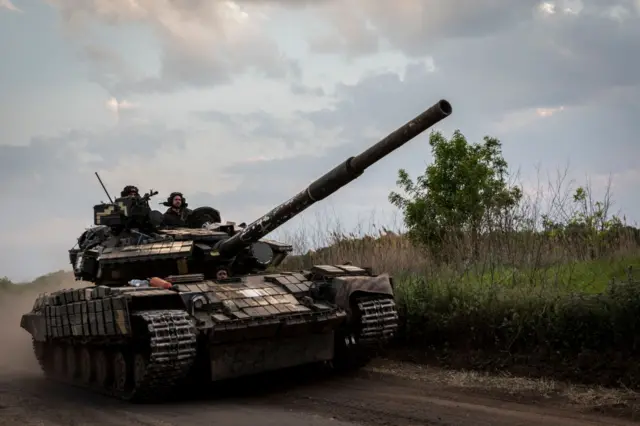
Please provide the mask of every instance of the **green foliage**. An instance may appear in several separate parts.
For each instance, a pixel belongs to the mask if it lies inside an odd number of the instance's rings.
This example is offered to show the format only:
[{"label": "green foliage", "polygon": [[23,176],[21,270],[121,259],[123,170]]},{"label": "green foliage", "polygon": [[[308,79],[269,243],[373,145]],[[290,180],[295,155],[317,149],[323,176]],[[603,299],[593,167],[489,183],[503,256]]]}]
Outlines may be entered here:
[{"label": "green foliage", "polygon": [[425,173],[414,182],[404,169],[399,170],[397,184],[408,196],[403,196],[393,191],[389,196],[389,201],[403,211],[404,220],[412,240],[425,247],[435,254],[442,251],[446,239],[463,232],[470,232],[475,237],[479,232],[492,230],[496,224],[500,223],[505,213],[517,205],[523,195],[519,188],[509,186],[506,180],[508,176],[507,163],[502,156],[500,140],[486,136],[481,144],[470,144],[462,133],[456,129],[451,138],[447,139],[439,132],[431,132],[430,142],[434,159],[432,164],[427,167]]},{"label": "green foliage", "polygon": [[1,278],[0,279],[0,292],[5,291],[11,289],[14,285],[11,280],[9,280],[6,276]]},{"label": "green foliage", "polygon": [[606,199],[602,201],[593,201],[590,192],[583,187],[578,187],[572,197],[572,205],[567,216],[563,221],[550,219],[549,215],[542,215],[542,225],[546,236],[561,242],[566,246],[574,251],[581,251],[584,258],[595,258],[602,254],[611,252],[613,247],[620,247],[625,239],[630,243],[636,245],[640,244],[640,231],[636,228],[625,225],[623,219],[616,215],[609,215],[609,201]]},{"label": "green foliage", "polygon": [[34,281],[27,283],[15,283],[6,277],[0,278],[0,301],[2,297],[2,293],[16,293],[26,291],[54,291],[60,288],[66,284],[73,283],[74,279],[72,273],[67,271],[57,271],[38,277]]},{"label": "green foliage", "polygon": [[413,348],[427,349],[440,355],[456,354],[465,358],[464,367],[505,369],[511,366],[525,365],[541,374],[556,374],[582,381],[611,385],[621,381],[629,386],[640,387],[640,370],[633,361],[640,353],[638,334],[640,319],[637,314],[640,307],[640,281],[633,278],[631,271],[640,269],[640,255],[623,258],[589,261],[559,266],[543,275],[505,270],[496,273],[493,280],[476,275],[426,278],[415,274],[397,278],[397,299],[402,322],[400,339]]}]

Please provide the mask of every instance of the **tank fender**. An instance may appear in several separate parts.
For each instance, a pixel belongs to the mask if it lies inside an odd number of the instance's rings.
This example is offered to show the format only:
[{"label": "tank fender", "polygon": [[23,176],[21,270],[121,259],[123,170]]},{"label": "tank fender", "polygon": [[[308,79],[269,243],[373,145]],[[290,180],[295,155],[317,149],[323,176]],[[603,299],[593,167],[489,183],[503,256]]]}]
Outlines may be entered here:
[{"label": "tank fender", "polygon": [[341,308],[351,315],[351,297],[356,293],[362,292],[362,293],[383,295],[392,298],[394,293],[390,275],[385,273],[377,276],[342,276],[333,278],[332,282],[332,286],[334,290],[335,298],[335,303]]},{"label": "tank fender", "polygon": [[31,312],[23,315],[21,319],[20,326],[32,335],[35,341],[43,342],[46,341],[46,320],[42,313],[38,312],[35,313]]}]

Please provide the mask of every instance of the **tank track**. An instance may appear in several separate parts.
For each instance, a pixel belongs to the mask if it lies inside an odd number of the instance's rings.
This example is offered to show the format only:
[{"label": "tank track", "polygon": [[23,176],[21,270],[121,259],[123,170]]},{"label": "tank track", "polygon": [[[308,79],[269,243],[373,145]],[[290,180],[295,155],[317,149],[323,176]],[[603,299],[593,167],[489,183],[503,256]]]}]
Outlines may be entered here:
[{"label": "tank track", "polygon": [[337,333],[336,352],[332,365],[337,371],[347,371],[359,369],[367,364],[376,354],[377,350],[385,345],[394,337],[398,327],[398,314],[394,299],[378,296],[365,296],[356,298],[354,302],[354,314],[357,319],[355,328],[348,331]]},{"label": "tank track", "polygon": [[[147,328],[146,347],[133,352],[127,343],[114,346],[107,343],[99,345],[72,345],[61,342],[45,343],[45,350],[39,350],[39,342],[34,342],[34,351],[43,370],[49,378],[72,385],[90,389],[97,392],[132,402],[154,402],[164,399],[186,379],[196,358],[196,330],[188,314],[180,310],[160,310],[133,313],[131,317],[141,320]],[[71,367],[67,357],[62,368],[55,368],[54,352],[60,348],[68,352],[70,347],[74,356]],[[78,357],[84,348],[91,351],[90,372],[83,375],[82,359]]]},{"label": "tank track", "polygon": [[385,344],[393,338],[398,328],[398,320],[399,318],[394,299],[388,298],[380,298],[375,297],[367,298],[357,299],[357,308],[359,312],[361,328],[358,334],[358,344],[368,346]]}]

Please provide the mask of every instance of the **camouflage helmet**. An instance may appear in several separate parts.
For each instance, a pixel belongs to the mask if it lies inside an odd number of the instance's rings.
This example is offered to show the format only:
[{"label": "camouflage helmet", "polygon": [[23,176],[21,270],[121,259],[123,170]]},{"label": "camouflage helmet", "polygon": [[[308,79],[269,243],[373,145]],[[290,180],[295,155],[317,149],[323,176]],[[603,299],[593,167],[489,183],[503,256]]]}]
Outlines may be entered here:
[{"label": "camouflage helmet", "polygon": [[139,191],[137,187],[133,185],[126,185],[121,192],[121,197],[125,197],[131,194],[131,193],[135,193],[135,195],[139,195]]},{"label": "camouflage helmet", "polygon": [[163,204],[164,205],[170,208],[173,204],[173,198],[179,195],[182,201],[182,208],[186,208],[188,204],[187,205],[186,199],[182,193],[175,191],[177,192],[172,192],[167,199]]}]

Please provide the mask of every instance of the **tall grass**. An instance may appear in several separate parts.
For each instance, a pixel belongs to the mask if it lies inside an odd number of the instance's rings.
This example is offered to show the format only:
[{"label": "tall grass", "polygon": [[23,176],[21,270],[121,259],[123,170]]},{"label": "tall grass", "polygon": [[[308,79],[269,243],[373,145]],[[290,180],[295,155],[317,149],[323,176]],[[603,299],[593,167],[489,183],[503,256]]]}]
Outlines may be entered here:
[{"label": "tall grass", "polygon": [[[297,254],[286,259],[286,267],[297,269],[320,263],[332,264],[346,262],[372,267],[376,272],[387,272],[399,277],[419,277],[430,282],[439,282],[445,285],[460,285],[539,288],[570,289],[588,292],[602,292],[611,278],[624,276],[620,269],[625,265],[633,265],[640,254],[640,232],[624,222],[615,232],[600,232],[611,218],[612,196],[609,185],[601,191],[601,201],[594,200],[593,191],[589,184],[584,186],[587,196],[585,204],[573,202],[571,198],[575,190],[575,183],[565,183],[565,176],[560,175],[557,182],[525,191],[525,196],[518,208],[501,220],[506,224],[493,227],[473,241],[468,234],[458,234],[448,237],[442,250],[447,253],[446,263],[410,239],[397,216],[394,223],[379,224],[372,219],[368,224],[361,223],[354,229],[348,230],[334,217],[317,217],[316,222],[290,232],[277,232],[277,238],[291,244]],[[540,232],[545,221],[565,225],[579,215],[595,217],[598,203],[603,216],[593,220],[592,226],[595,236],[569,229],[563,233]]]},{"label": "tall grass", "polygon": [[[455,366],[482,368],[526,368],[527,373],[565,375],[582,380],[608,384],[620,382],[633,386],[640,384],[640,372],[633,361],[640,353],[640,290],[634,271],[640,270],[640,238],[637,230],[624,224],[614,232],[603,232],[610,218],[611,199],[610,186],[605,188],[599,202],[594,200],[592,188],[586,184],[587,197],[583,203],[573,202],[571,196],[576,190],[560,179],[559,183],[531,191],[515,212],[505,221],[509,226],[495,228],[473,240],[464,234],[449,238],[441,249],[447,253],[446,261],[411,241],[401,227],[390,229],[372,223],[347,233],[334,219],[331,227],[310,231],[308,227],[279,236],[303,253],[286,260],[283,268],[303,269],[313,264],[338,264],[346,262],[372,267],[374,271],[392,273],[396,283],[396,298],[402,319],[399,343],[412,348],[411,355]],[[580,215],[591,218],[592,233],[575,232],[569,228],[564,232],[540,232],[544,223],[566,224]]]},{"label": "tall grass", "polygon": [[9,278],[5,277],[0,278],[0,300],[2,300],[4,296],[10,296],[25,292],[25,291],[32,292],[36,291],[49,292],[53,289],[63,288],[65,286],[73,286],[75,281],[72,272],[60,270],[41,276],[30,282],[13,283]]}]

